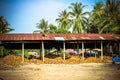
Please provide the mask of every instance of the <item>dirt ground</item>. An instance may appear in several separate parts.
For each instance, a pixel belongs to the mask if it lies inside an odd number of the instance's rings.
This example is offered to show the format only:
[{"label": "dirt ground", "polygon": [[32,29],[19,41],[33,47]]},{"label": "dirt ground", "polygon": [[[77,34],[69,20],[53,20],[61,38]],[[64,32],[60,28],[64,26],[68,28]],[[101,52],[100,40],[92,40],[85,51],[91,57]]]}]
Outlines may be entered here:
[{"label": "dirt ground", "polygon": [[114,64],[108,63],[110,64],[102,63],[89,63],[73,64],[40,64],[29,63],[25,64],[19,67],[10,69],[1,69],[0,72],[0,80],[120,80],[120,64]]}]

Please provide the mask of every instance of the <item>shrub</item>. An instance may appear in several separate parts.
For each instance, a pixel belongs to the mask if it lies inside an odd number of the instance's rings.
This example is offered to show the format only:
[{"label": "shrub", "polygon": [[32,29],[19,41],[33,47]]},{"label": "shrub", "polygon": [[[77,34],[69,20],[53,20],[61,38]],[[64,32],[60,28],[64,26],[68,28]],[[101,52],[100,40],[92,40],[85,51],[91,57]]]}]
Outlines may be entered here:
[{"label": "shrub", "polygon": [[61,49],[60,48],[59,56],[63,57],[63,54],[65,54],[65,58],[69,58],[70,56],[70,54],[63,51],[65,50]]}]

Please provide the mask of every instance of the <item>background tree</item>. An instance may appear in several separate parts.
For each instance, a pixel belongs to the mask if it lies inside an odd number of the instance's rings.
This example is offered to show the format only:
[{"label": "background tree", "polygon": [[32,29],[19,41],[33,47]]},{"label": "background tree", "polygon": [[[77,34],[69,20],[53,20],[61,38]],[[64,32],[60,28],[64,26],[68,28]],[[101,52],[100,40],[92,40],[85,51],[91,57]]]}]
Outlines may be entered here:
[{"label": "background tree", "polygon": [[118,0],[106,0],[105,8],[106,22],[108,22],[105,26],[102,31],[105,32],[108,30],[109,30],[109,33],[113,33],[120,34],[120,1]]},{"label": "background tree", "polygon": [[[91,25],[90,26],[90,32],[93,33],[99,33],[100,32],[100,28],[101,28],[104,16],[103,17],[104,11],[104,6],[102,2],[98,2],[98,4],[97,2],[93,8],[93,12],[92,10],[91,14],[89,18],[90,22]],[[95,30],[97,31],[94,31]]]},{"label": "background tree", "polygon": [[48,28],[49,26],[49,33],[56,33],[57,31],[57,27],[53,24],[49,24]]},{"label": "background tree", "polygon": [[48,21],[45,21],[43,18],[37,25],[37,26],[40,30],[34,32],[47,33],[70,33],[72,30],[72,33],[100,33],[98,34],[105,33],[109,33],[120,34],[120,1],[118,0],[107,0],[102,2],[98,2],[93,6],[93,10],[90,12],[83,12],[83,11],[86,6],[81,3],[75,2],[77,3],[71,3],[71,5],[69,7],[70,12],[67,12],[67,10],[64,10],[60,12],[57,19],[56,20],[57,24],[58,22],[58,27],[56,27],[56,26],[52,24],[48,25]]},{"label": "background tree", "polygon": [[[15,29],[10,28],[9,25],[10,25],[3,16],[0,16],[0,34],[7,33],[14,30]],[[0,55],[3,56],[3,52],[4,48],[2,42],[0,40]]]},{"label": "background tree", "polygon": [[57,34],[58,33],[69,33],[71,31],[69,31],[71,24],[71,20],[69,18],[70,14],[69,16],[69,13],[65,10],[59,13],[59,18],[55,19],[57,20],[55,21],[59,23],[58,28]]},{"label": "background tree", "polygon": [[71,33],[71,32],[65,29],[60,28],[58,29],[57,29],[56,33]]},{"label": "background tree", "polygon": [[92,14],[90,18],[91,18],[91,23],[94,27],[95,25],[95,27],[98,31],[98,33],[111,33],[120,34],[120,2],[117,2],[117,0],[106,0],[105,4],[102,2],[97,2],[94,7],[93,11],[91,12]]},{"label": "background tree", "polygon": [[7,33],[14,30],[15,29],[10,28],[9,25],[10,25],[3,16],[0,16],[0,34],[5,33]]},{"label": "background tree", "polygon": [[84,28],[85,30],[85,26],[84,25],[87,20],[88,19],[84,16],[89,13],[88,12],[84,12],[83,14],[83,8],[86,6],[81,4],[83,3],[79,3],[75,2],[77,3],[71,3],[71,6],[69,6],[70,11],[71,9],[70,13],[73,19],[73,31],[71,32],[76,33],[84,33],[85,32]]},{"label": "background tree", "polygon": [[41,22],[36,24],[38,29],[40,30],[35,30],[34,33],[37,32],[44,34],[49,32],[48,29],[49,29],[48,25],[48,21],[45,21],[45,19],[41,19],[40,21]]}]

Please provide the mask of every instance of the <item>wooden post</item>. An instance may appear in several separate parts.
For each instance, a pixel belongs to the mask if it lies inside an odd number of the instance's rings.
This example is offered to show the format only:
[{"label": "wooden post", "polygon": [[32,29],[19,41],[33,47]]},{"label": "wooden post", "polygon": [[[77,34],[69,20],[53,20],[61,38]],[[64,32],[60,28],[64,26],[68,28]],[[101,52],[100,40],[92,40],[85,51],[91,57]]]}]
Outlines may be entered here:
[{"label": "wooden post", "polygon": [[101,60],[103,60],[103,42],[101,40]]},{"label": "wooden post", "polygon": [[95,43],[95,47],[93,48],[96,48],[96,41]]},{"label": "wooden post", "polygon": [[[96,41],[94,47],[96,50]],[[96,57],[96,51],[95,53],[95,59]]]},{"label": "wooden post", "polygon": [[84,61],[84,42],[82,40],[82,58]]},{"label": "wooden post", "polygon": [[79,51],[79,43],[77,43],[77,54],[81,53]]},{"label": "wooden post", "polygon": [[112,44],[111,46],[110,44],[110,52],[112,55],[113,56]]},{"label": "wooden post", "polygon": [[22,42],[22,63],[24,63],[24,42]]},{"label": "wooden post", "polygon": [[63,58],[65,61],[65,40],[63,43],[63,49],[64,51]]},{"label": "wooden post", "polygon": [[113,57],[113,51],[112,46],[113,48],[112,41],[110,41],[109,50],[110,53]]},{"label": "wooden post", "polygon": [[119,56],[120,54],[120,41],[119,43]]},{"label": "wooden post", "polygon": [[2,58],[3,56],[3,46],[1,40],[0,43],[2,46],[0,46],[0,54]]},{"label": "wooden post", "polygon": [[40,60],[42,60],[42,48],[40,43],[40,51],[39,49],[40,53]]},{"label": "wooden post", "polygon": [[42,59],[44,62],[44,42],[42,40]]}]

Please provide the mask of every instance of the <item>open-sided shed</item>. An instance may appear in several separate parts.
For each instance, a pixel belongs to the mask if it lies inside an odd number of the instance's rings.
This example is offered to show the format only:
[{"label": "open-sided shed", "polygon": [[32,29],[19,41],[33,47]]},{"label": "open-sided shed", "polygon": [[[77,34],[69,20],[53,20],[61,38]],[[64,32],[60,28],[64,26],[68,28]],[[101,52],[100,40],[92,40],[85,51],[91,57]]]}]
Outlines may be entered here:
[{"label": "open-sided shed", "polygon": [[[12,49],[17,48],[23,49],[22,50],[22,54],[23,60],[22,60],[24,63],[24,49],[29,49],[33,48],[38,49],[36,48],[40,49],[41,47],[42,51],[42,58],[44,62],[44,53],[45,53],[44,49],[51,48],[51,46],[56,47],[59,45],[61,45],[61,46],[64,50],[64,52],[66,48],[70,48],[74,46],[72,45],[76,45],[77,47],[75,48],[81,48],[82,50],[82,57],[84,60],[84,51],[83,51],[85,47],[86,46],[90,46],[87,44],[91,44],[92,47],[94,43],[95,44],[100,44],[99,47],[100,49],[101,47],[101,59],[103,59],[103,44],[104,42],[113,41],[117,41],[119,45],[119,51],[120,49],[120,41],[119,43],[120,38],[119,36],[111,34],[34,34],[30,33],[32,34],[28,34],[24,33],[26,34],[0,34],[0,40],[6,48]],[[65,53],[64,55],[64,60],[65,58]]]}]

